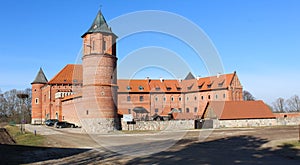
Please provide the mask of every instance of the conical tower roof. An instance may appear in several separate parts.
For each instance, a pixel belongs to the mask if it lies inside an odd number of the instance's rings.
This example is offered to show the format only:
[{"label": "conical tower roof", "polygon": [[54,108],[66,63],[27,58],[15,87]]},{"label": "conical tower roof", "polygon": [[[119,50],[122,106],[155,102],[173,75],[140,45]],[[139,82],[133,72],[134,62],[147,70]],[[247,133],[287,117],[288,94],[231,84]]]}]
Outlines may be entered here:
[{"label": "conical tower roof", "polygon": [[100,9],[98,13],[97,14],[97,15],[88,31],[86,32],[81,36],[82,38],[87,34],[99,32],[112,34],[116,36],[111,30],[111,29],[108,25]]},{"label": "conical tower roof", "polygon": [[190,72],[189,72],[185,78],[184,80],[186,80],[195,79],[194,75]]},{"label": "conical tower roof", "polygon": [[47,84],[48,82],[48,81],[41,67],[37,75],[34,80],[31,84]]}]

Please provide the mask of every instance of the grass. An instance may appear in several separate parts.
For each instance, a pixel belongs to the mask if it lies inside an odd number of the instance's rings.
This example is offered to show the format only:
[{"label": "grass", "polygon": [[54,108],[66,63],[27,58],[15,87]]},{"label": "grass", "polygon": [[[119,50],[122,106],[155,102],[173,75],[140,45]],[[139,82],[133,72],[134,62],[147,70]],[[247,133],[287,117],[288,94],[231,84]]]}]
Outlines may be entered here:
[{"label": "grass", "polygon": [[34,135],[34,134],[29,132],[21,133],[20,128],[17,126],[7,126],[5,127],[12,137],[13,137],[17,144],[21,145],[32,146],[43,146],[45,141],[45,137],[41,135]]},{"label": "grass", "polygon": [[300,141],[287,141],[289,142],[285,142],[284,141],[283,146],[290,146],[292,148],[296,149],[300,149]]}]

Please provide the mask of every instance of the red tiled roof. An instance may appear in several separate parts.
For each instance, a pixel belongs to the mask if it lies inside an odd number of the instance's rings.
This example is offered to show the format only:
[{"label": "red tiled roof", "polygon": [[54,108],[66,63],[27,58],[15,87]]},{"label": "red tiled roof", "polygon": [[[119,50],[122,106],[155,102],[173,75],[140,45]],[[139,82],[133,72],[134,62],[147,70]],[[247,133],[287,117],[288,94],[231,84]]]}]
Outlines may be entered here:
[{"label": "red tiled roof", "polygon": [[82,75],[82,65],[68,64],[55,76],[47,83],[50,84],[82,84],[83,80]]},{"label": "red tiled roof", "polygon": [[[235,73],[229,74],[224,74],[217,76],[203,77],[195,79],[184,80],[178,81],[180,80],[170,79],[163,80],[155,79],[119,79],[117,83],[119,88],[117,92],[140,92],[138,93],[147,92],[182,92],[210,90],[218,89],[223,88],[227,88],[233,80]],[[68,64],[55,76],[47,84],[82,84],[83,80],[82,69],[82,65],[78,64]],[[144,88],[141,91],[140,87]],[[130,88],[128,91],[128,87]]]},{"label": "red tiled roof", "polygon": [[254,119],[271,118],[275,118],[274,114],[271,111],[267,105],[262,101],[210,101],[212,102],[208,102],[204,115],[205,118],[215,117],[221,120],[238,119]]},{"label": "red tiled roof", "polygon": [[175,112],[173,113],[172,113],[174,121],[175,120],[182,120],[195,119],[194,114],[192,113],[179,113]]}]

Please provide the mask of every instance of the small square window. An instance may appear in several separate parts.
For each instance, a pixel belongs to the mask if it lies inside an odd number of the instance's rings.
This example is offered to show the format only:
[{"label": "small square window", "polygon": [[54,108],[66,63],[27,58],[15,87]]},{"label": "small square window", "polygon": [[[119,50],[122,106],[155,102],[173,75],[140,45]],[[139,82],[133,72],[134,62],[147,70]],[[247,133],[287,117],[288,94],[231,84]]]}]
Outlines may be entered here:
[{"label": "small square window", "polygon": [[127,100],[128,102],[131,101],[131,97],[129,96],[127,96]]},{"label": "small square window", "polygon": [[144,96],[140,96],[139,99],[141,102],[144,101]]}]

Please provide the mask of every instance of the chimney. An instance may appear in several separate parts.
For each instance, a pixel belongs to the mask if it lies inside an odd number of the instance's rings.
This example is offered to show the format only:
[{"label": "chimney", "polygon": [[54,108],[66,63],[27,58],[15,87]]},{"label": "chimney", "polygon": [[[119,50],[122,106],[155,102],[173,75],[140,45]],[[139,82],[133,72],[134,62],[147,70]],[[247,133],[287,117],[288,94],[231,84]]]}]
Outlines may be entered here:
[{"label": "chimney", "polygon": [[219,73],[217,73],[217,78],[219,78],[221,74]]},{"label": "chimney", "polygon": [[165,80],[161,77],[160,76],[160,81],[163,82]]},{"label": "chimney", "polygon": [[200,78],[200,76],[197,76],[196,79],[199,80]]},{"label": "chimney", "polygon": [[150,79],[151,78],[147,77],[144,79],[147,80],[148,85],[150,83]]}]

